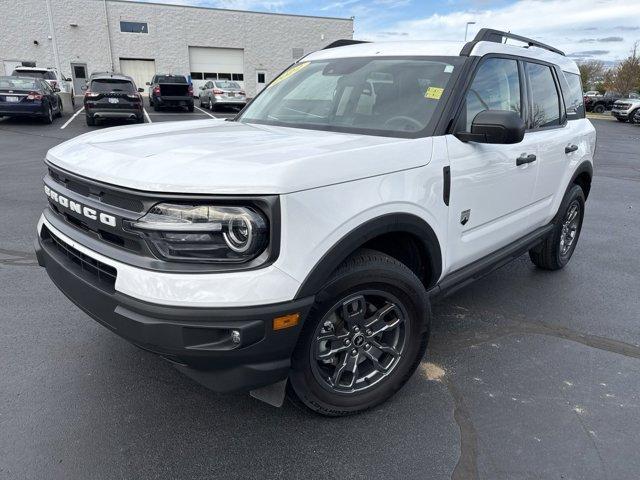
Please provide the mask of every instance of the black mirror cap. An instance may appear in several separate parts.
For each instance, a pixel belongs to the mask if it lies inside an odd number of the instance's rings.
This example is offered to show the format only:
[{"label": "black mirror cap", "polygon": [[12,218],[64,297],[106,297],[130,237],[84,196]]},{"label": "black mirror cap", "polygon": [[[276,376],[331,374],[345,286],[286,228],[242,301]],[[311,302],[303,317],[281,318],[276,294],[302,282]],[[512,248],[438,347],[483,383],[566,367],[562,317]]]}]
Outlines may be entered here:
[{"label": "black mirror cap", "polygon": [[142,89],[141,87],[136,90],[141,93],[145,91],[143,87]]},{"label": "black mirror cap", "polygon": [[473,120],[471,128],[471,133],[461,132],[455,135],[462,141],[473,141],[478,143],[497,144],[513,144],[521,142],[524,137],[526,127],[524,122],[518,113],[512,111],[494,110],[486,110],[477,114]]}]

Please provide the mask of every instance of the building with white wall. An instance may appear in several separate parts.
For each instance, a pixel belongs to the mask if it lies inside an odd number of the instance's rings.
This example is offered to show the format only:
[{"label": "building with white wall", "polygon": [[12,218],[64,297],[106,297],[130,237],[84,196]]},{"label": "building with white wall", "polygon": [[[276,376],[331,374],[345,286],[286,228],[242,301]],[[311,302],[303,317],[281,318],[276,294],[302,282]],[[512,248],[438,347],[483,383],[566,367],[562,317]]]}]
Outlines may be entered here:
[{"label": "building with white wall", "polygon": [[112,71],[131,75],[139,86],[150,80],[154,73],[171,73],[191,75],[196,88],[207,79],[232,79],[242,82],[249,96],[255,95],[257,91],[297,58],[339,39],[350,39],[353,35],[353,19],[252,12],[115,0],[0,0],[0,74],[10,74],[14,66],[23,62],[35,62],[37,66],[59,67],[64,77],[72,77],[77,93],[91,72]]}]

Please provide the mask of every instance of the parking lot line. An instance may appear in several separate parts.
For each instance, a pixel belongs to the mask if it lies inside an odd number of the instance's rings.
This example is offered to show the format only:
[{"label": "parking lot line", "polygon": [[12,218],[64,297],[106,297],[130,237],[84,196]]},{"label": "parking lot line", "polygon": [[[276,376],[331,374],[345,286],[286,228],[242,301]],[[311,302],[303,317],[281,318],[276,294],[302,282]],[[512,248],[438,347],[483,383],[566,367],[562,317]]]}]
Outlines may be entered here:
[{"label": "parking lot line", "polygon": [[61,129],[63,129],[67,127],[83,110],[84,112],[84,107],[82,107],[69,118],[60,128]]},{"label": "parking lot line", "polygon": [[148,122],[149,123],[153,123],[149,115],[146,110],[146,109],[143,108],[144,115],[146,118]]},{"label": "parking lot line", "polygon": [[196,109],[209,116],[212,118],[218,118],[208,112],[199,107],[195,106],[194,106]]}]

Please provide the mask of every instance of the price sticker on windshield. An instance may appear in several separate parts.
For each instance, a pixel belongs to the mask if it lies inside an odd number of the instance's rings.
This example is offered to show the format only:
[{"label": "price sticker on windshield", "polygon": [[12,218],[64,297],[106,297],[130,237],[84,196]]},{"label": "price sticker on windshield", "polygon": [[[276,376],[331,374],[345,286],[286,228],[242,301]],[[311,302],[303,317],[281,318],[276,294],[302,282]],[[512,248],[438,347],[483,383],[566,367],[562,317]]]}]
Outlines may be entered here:
[{"label": "price sticker on windshield", "polygon": [[428,87],[425,93],[424,97],[428,99],[430,99],[439,100],[444,92],[444,88],[436,87]]},{"label": "price sticker on windshield", "polygon": [[289,78],[305,68],[309,65],[309,62],[305,62],[298,65],[292,67],[284,72],[272,82],[269,86],[277,85],[279,83]]}]

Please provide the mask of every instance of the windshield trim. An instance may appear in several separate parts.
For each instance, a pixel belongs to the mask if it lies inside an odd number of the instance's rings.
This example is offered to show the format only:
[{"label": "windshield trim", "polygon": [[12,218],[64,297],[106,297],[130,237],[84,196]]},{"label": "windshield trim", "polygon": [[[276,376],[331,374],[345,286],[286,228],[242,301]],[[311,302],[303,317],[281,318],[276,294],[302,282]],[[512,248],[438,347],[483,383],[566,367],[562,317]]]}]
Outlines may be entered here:
[{"label": "windshield trim", "polygon": [[455,90],[462,71],[469,61],[469,57],[450,55],[441,56],[427,55],[401,55],[397,56],[371,56],[353,57],[354,60],[362,59],[373,60],[424,60],[438,62],[460,62],[454,65],[454,70],[449,79],[449,82],[430,119],[424,129],[414,132],[409,132],[373,129],[355,127],[283,122],[272,120],[242,119],[250,106],[257,98],[268,90],[272,83],[288,70],[298,64],[306,62],[314,63],[331,61],[335,59],[327,59],[308,61],[304,57],[291,64],[276,76],[242,109],[237,116],[229,120],[247,124],[253,124],[310,130],[323,131],[394,138],[406,138],[413,139],[434,136],[439,121]]}]

